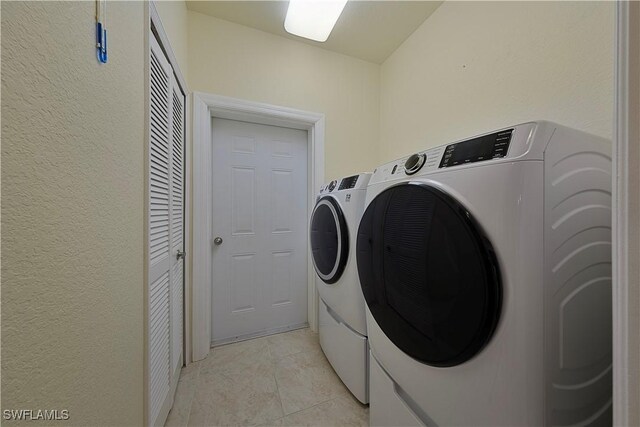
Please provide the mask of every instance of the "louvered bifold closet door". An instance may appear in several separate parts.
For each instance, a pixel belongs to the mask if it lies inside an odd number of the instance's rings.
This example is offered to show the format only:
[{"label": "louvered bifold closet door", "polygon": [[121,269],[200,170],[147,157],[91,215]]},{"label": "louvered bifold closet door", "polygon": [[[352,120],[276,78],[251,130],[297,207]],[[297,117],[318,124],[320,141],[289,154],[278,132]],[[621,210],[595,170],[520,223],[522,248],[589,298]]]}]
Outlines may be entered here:
[{"label": "louvered bifold closet door", "polygon": [[174,75],[172,93],[172,137],[171,160],[171,233],[172,260],[173,264],[171,270],[171,341],[171,366],[174,371],[182,366],[183,332],[183,292],[184,262],[182,257],[178,257],[178,253],[184,250],[183,228],[184,220],[184,207],[183,203],[184,185],[184,159],[185,125],[184,120],[185,98],[176,81]]},{"label": "louvered bifold closet door", "polygon": [[172,403],[182,361],[183,275],[183,259],[177,256],[179,251],[183,251],[183,240],[184,125],[184,96],[179,88],[170,65],[153,34],[150,36],[149,117],[148,180],[149,185],[148,252],[149,265],[148,312],[148,425],[163,425]]}]

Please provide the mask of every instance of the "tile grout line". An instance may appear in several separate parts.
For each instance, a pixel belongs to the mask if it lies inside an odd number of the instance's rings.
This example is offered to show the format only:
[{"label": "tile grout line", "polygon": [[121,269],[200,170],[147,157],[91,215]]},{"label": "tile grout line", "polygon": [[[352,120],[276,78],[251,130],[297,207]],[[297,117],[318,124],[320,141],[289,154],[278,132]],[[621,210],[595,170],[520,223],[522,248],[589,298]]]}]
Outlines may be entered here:
[{"label": "tile grout line", "polygon": [[188,413],[186,419],[186,426],[188,427],[189,425],[190,418],[192,414],[193,403],[194,403],[196,393],[199,388],[200,382],[200,378],[201,368],[203,363],[206,358],[206,357],[200,361],[192,362],[193,363],[198,363],[197,370],[197,374],[194,382],[195,382],[193,393],[189,403],[189,408]]},{"label": "tile grout line", "polygon": [[[264,337],[267,351],[273,367],[273,371],[272,375],[276,386],[277,394],[282,416],[274,419],[265,420],[267,424],[271,422],[276,422],[284,419],[290,415],[293,415],[337,399],[343,397],[340,395],[335,395],[314,404],[308,407],[299,409],[289,414],[284,413],[282,393],[282,388],[278,380],[277,373],[280,362],[286,358],[302,354],[308,354],[312,355],[322,351],[321,348],[317,348],[319,343],[314,341],[315,345],[311,348],[307,348],[307,343],[303,343],[303,349],[294,352],[278,358],[274,357],[274,347],[276,344],[271,342],[268,337]],[[213,357],[213,350],[204,360],[199,361],[194,377],[194,391],[188,405],[189,409],[186,419],[187,425],[189,425],[193,411],[193,406],[196,400],[196,393],[200,386],[203,380],[202,371],[204,363],[209,357]],[[226,374],[213,367],[210,372],[215,372],[223,377],[228,378]],[[282,335],[299,332],[303,329],[282,333]],[[240,355],[246,354],[249,349],[244,349],[240,351]]]},{"label": "tile grout line", "polygon": [[282,419],[287,415],[285,415],[283,406],[282,402],[282,398],[280,390],[280,386],[277,379],[277,372],[278,364],[273,355],[271,351],[271,344],[268,339],[267,342],[267,347],[270,355],[274,364],[274,369],[273,373],[275,384],[276,382],[276,387],[278,395],[278,399],[280,404],[282,415],[283,413],[282,417],[271,421],[277,421],[278,419]]},{"label": "tile grout line", "polygon": [[203,362],[200,361],[191,363],[198,363],[197,369],[197,373],[195,377],[193,394],[192,395],[188,406],[189,408],[186,421],[186,425],[188,426],[189,424],[193,402],[195,398],[196,391],[198,390],[200,381],[200,372],[202,363]]},{"label": "tile grout line", "polygon": [[332,399],[327,400],[311,406],[307,408],[303,408],[297,411],[287,414],[284,412],[284,408],[282,402],[282,397],[280,389],[280,386],[278,382],[276,373],[277,369],[277,365],[279,361],[287,357],[299,354],[309,353],[315,350],[307,350],[309,351],[302,350],[292,353],[282,357],[276,361],[271,352],[271,343],[267,339],[267,343],[270,354],[274,360],[276,364],[274,371],[274,379],[275,379],[278,392],[279,399],[283,415],[282,417],[272,421],[276,421],[280,419],[283,419],[288,416],[304,410],[309,409],[315,406],[324,403]]},{"label": "tile grout line", "polygon": [[318,406],[334,400],[343,397],[341,396],[336,396],[329,398],[330,399],[315,404],[309,407],[297,410],[298,411],[293,412],[282,417],[283,418],[300,413],[301,412],[314,408]]},{"label": "tile grout line", "polygon": [[[289,414],[285,414],[283,409],[283,415],[282,419],[283,419],[291,415],[293,415],[303,411],[311,409],[315,407],[339,398],[343,396],[332,396],[327,399],[305,408],[302,408]],[[314,353],[318,351],[314,349],[308,350],[302,350],[298,352],[290,354],[284,357],[288,357],[294,355],[307,353]],[[281,400],[280,389],[279,385],[276,377],[276,383],[278,388],[278,392]],[[325,358],[324,353],[320,350]],[[281,403],[282,406],[282,400]]]},{"label": "tile grout line", "polygon": [[[289,331],[284,333],[272,335],[273,336],[281,335],[285,335],[289,334],[298,333],[307,329],[308,329],[308,327],[306,328],[296,329],[292,331]],[[301,350],[286,355],[281,357],[280,359],[284,359],[286,357],[305,352],[302,350]],[[270,347],[271,345],[271,344],[268,339],[267,342],[267,343]]]}]

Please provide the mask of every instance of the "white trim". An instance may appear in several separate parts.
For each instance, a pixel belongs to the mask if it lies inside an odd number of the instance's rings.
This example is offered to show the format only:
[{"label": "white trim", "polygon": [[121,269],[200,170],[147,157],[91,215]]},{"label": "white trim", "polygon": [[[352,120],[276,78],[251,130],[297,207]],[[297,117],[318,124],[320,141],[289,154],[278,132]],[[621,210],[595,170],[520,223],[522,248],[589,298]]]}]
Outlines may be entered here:
[{"label": "white trim", "polygon": [[144,36],[144,50],[145,54],[144,63],[144,88],[145,104],[144,139],[143,145],[144,159],[144,197],[143,201],[144,211],[144,220],[143,237],[144,235],[143,254],[144,263],[143,270],[143,317],[144,321],[143,326],[143,346],[144,350],[143,369],[143,426],[149,426],[149,398],[151,391],[149,388],[149,323],[149,307],[148,289],[149,277],[149,249],[147,244],[149,237],[148,229],[149,207],[148,199],[149,201],[148,169],[150,130],[150,75],[151,27],[150,8],[144,7],[144,23],[145,27]]},{"label": "white trim", "polygon": [[639,303],[636,277],[631,277],[633,267],[629,260],[630,248],[637,248],[629,238],[638,238],[630,220],[631,203],[639,196],[631,191],[637,191],[636,183],[630,182],[630,171],[638,162],[631,157],[638,155],[638,149],[631,144],[638,144],[639,125],[637,120],[638,106],[631,103],[638,102],[639,81],[638,48],[640,29],[638,2],[618,1],[616,7],[615,98],[614,140],[613,149],[613,214],[612,221],[613,257],[612,261],[613,297],[613,424],[617,426],[626,426],[638,421],[637,393],[639,384],[638,367],[630,365],[637,363],[639,351],[637,334],[640,326],[636,324]]},{"label": "white trim", "polygon": [[209,343],[211,335],[211,262],[210,258],[211,242],[211,204],[207,203],[211,189],[211,166],[209,162],[211,155],[211,142],[210,115],[207,104],[194,92],[192,98],[193,129],[192,136],[193,158],[193,184],[192,188],[193,220],[192,264],[193,268],[191,295],[191,303],[192,309],[191,323],[192,361],[201,360],[208,355],[210,347]]},{"label": "white trim", "polygon": [[152,27],[156,30],[160,45],[164,51],[176,75],[179,84],[185,96],[188,94],[188,87],[180,69],[178,65],[178,62],[171,46],[167,35],[162,24],[161,19],[156,7],[155,2],[153,0],[149,2],[149,8],[151,23]]},{"label": "white trim", "polygon": [[[192,96],[193,116],[193,246],[192,321],[192,352],[193,360],[200,360],[207,356],[211,343],[211,220],[211,117],[231,119],[262,124],[308,130],[308,169],[309,177],[307,214],[309,218],[313,210],[316,191],[324,181],[324,137],[325,119],[323,114],[315,113],[283,107],[198,92],[194,92]],[[318,297],[311,253],[308,248],[308,321],[312,330],[317,331],[318,323]]]},{"label": "white trim", "polygon": [[184,366],[188,365],[193,361],[191,353],[192,349],[191,340],[191,309],[192,301],[190,297],[192,286],[192,276],[193,266],[191,250],[192,244],[192,157],[193,148],[192,147],[192,128],[189,124],[188,118],[192,117],[191,104],[190,100],[191,96],[187,95],[185,99],[185,145],[184,162],[185,174],[184,178],[185,182],[184,191],[184,248],[185,254],[184,277],[184,292],[183,296],[184,306],[183,333],[184,341],[183,356]]},{"label": "white trim", "polygon": [[626,374],[629,368],[627,355],[628,351],[627,331],[628,315],[628,280],[626,276],[626,252],[623,246],[627,244],[626,233],[626,203],[627,183],[625,179],[627,142],[625,125],[626,119],[626,96],[627,72],[626,63],[628,55],[627,46],[628,16],[628,2],[618,2],[616,6],[616,39],[615,108],[613,157],[613,174],[612,203],[614,208],[612,218],[612,278],[613,288],[612,292],[613,332],[613,426],[628,426],[628,379]]}]

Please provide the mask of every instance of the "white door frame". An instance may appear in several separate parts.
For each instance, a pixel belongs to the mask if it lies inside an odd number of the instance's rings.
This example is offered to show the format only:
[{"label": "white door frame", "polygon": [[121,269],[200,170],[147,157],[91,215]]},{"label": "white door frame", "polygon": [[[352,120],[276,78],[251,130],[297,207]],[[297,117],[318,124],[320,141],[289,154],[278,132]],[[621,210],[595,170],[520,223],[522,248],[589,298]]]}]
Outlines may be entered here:
[{"label": "white door frame", "polygon": [[[201,360],[209,354],[211,340],[211,335],[212,231],[212,186],[211,161],[212,157],[211,122],[213,117],[261,124],[308,130],[308,181],[307,224],[314,206],[316,192],[324,180],[324,146],[325,118],[322,114],[199,92],[193,92],[192,97],[193,130],[192,137],[193,159],[193,239],[192,260],[193,264],[191,302],[192,320],[192,360]],[[317,330],[318,314],[318,298],[310,248],[307,248],[308,312],[308,321],[312,330]]]},{"label": "white door frame", "polygon": [[640,375],[638,371],[640,362],[640,341],[638,337],[640,330],[640,292],[638,280],[638,227],[637,220],[638,188],[638,176],[632,172],[638,168],[640,148],[640,124],[638,120],[640,113],[640,52],[640,3],[635,1],[620,1],[616,3],[615,90],[615,104],[613,158],[613,206],[612,229],[613,251],[612,265],[613,301],[613,425],[618,426],[634,425],[640,422],[638,403],[640,396]]}]

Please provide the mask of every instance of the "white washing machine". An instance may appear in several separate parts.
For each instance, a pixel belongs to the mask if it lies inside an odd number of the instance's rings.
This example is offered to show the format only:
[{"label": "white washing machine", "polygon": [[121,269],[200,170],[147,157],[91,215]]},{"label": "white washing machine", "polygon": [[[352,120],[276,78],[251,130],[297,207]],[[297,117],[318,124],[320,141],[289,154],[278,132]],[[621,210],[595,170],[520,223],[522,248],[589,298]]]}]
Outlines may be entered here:
[{"label": "white washing machine", "polygon": [[509,426],[572,425],[608,425],[612,424],[611,287],[611,168],[610,141],[545,121],[518,125],[440,147],[433,148],[376,168],[367,189],[367,206],[358,230],[357,257],[359,276],[367,306],[367,321],[370,350],[370,421],[372,425]]},{"label": "white washing machine", "polygon": [[310,222],[310,240],[314,265],[317,275],[316,285],[320,296],[319,333],[321,347],[336,372],[355,397],[363,403],[368,403],[368,349],[364,299],[358,279],[355,251],[358,225],[364,209],[366,189],[372,173],[362,173],[329,183],[320,190]]}]

